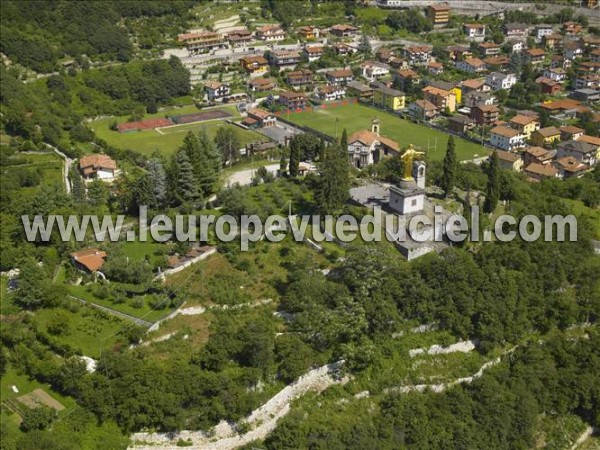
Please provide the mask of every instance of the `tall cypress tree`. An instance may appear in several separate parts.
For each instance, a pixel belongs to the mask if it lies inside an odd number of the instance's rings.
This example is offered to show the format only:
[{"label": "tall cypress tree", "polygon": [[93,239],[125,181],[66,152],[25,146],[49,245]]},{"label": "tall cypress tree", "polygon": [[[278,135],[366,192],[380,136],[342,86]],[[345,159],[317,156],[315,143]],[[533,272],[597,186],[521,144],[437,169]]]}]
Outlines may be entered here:
[{"label": "tall cypress tree", "polygon": [[299,172],[299,166],[301,154],[301,149],[299,144],[299,140],[292,138],[290,142],[290,151],[289,168],[288,172],[291,177],[296,177]]},{"label": "tall cypress tree", "polygon": [[71,195],[80,206],[86,202],[86,190],[84,182],[80,173],[77,168],[76,163],[74,163],[69,172],[69,177],[71,185]]},{"label": "tall cypress tree", "polygon": [[317,189],[316,196],[320,210],[325,213],[332,214],[340,210],[349,196],[350,178],[349,164],[347,154],[347,147],[343,147],[339,144],[333,144],[327,148],[325,155],[325,159],[320,169],[320,176]]},{"label": "tall cypress tree", "polygon": [[285,156],[285,150],[283,150],[281,155],[279,173],[280,171],[280,176],[283,176],[285,173],[286,175],[287,167],[287,160]]},{"label": "tall cypress tree", "polygon": [[446,154],[443,163],[443,173],[440,182],[440,186],[444,192],[447,197],[452,191],[455,185],[456,176],[457,168],[457,161],[455,149],[455,144],[454,137],[450,136],[448,140]]},{"label": "tall cypress tree", "polygon": [[484,205],[484,212],[490,213],[494,211],[497,205],[499,198],[499,190],[500,178],[498,156],[495,150],[490,157],[488,171],[488,180],[486,190],[486,197]]},{"label": "tall cypress tree", "polygon": [[347,132],[346,128],[344,128],[341,136],[340,143],[341,148],[346,152],[347,152],[348,146],[348,139]]},{"label": "tall cypress tree", "polygon": [[220,154],[215,143],[210,138],[205,128],[203,126],[198,135],[198,139],[201,157],[199,167],[196,176],[199,182],[202,193],[206,196],[210,196],[213,192],[221,167],[222,162]]},{"label": "tall cypress tree", "polygon": [[167,178],[162,161],[158,158],[151,158],[148,162],[147,166],[149,178],[151,185],[151,190],[153,197],[150,206],[153,208],[163,208],[167,199]]}]

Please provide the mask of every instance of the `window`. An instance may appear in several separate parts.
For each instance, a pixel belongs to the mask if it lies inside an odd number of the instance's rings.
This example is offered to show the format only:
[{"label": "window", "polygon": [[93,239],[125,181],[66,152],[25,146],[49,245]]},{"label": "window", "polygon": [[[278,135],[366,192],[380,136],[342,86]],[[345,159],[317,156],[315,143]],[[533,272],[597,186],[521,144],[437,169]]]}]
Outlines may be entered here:
[{"label": "window", "polygon": [[417,199],[413,199],[411,203],[411,206],[416,206],[417,202]]}]

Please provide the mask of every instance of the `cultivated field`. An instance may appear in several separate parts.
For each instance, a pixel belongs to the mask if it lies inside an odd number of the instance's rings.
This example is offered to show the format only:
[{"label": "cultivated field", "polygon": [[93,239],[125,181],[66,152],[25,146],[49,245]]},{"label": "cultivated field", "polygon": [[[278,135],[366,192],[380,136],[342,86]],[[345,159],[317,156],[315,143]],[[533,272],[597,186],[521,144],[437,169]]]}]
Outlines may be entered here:
[{"label": "cultivated field", "polygon": [[[222,120],[216,120],[178,125],[157,129],[138,131],[126,133],[120,133],[109,128],[113,122],[121,123],[126,122],[128,117],[110,117],[91,122],[90,126],[95,132],[97,136],[116,148],[134,150],[144,154],[151,154],[157,150],[166,154],[171,154],[181,145],[188,131],[199,132],[204,126],[211,138],[215,136],[218,128],[222,126],[231,128],[235,131],[243,145],[252,142],[269,140],[267,138],[253,131],[242,129],[234,125],[225,124]],[[178,115],[196,113],[200,111],[194,106],[190,105],[185,107],[161,112],[157,114],[146,115],[144,119],[169,115]],[[234,117],[239,115],[233,106],[223,106],[222,110],[231,113]]]},{"label": "cultivated field", "polygon": [[[342,131],[345,127],[349,135],[358,130],[371,128],[371,122],[372,118],[378,118],[381,123],[380,131],[382,135],[395,140],[403,147],[411,144],[420,147],[422,151],[426,151],[430,159],[435,161],[443,160],[449,135],[422,125],[415,124],[384,111],[358,104],[353,104],[329,109],[320,109],[316,111],[293,113],[288,117],[292,122],[309,127],[325,133],[331,136],[335,136],[336,126],[336,119],[339,119],[337,125],[338,130],[337,135],[339,140]],[[457,156],[459,160],[470,160],[476,155],[482,156],[487,155],[489,151],[477,144],[457,138],[456,143]],[[434,148],[437,139],[437,148]]]}]

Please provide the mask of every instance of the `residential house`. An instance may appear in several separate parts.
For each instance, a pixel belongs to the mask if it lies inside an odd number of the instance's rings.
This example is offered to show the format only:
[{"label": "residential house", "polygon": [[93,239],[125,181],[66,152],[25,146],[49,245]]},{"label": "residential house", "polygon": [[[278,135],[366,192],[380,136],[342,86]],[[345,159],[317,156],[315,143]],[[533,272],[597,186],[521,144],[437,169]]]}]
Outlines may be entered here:
[{"label": "residential house", "polygon": [[510,64],[510,60],[507,56],[503,55],[496,56],[491,56],[483,59],[483,61],[486,65],[486,70],[498,71],[505,70]]},{"label": "residential house", "polygon": [[518,114],[509,120],[509,125],[514,128],[527,139],[531,138],[532,133],[540,129],[540,122],[535,118],[531,116],[524,115]]},{"label": "residential house", "polygon": [[567,141],[559,144],[557,150],[557,159],[570,156],[587,165],[593,167],[600,159],[600,146],[585,141],[580,138],[579,140]]},{"label": "residential house", "polygon": [[346,84],[348,93],[360,99],[366,100],[367,99],[371,99],[373,95],[373,88],[362,83],[358,81],[351,81]]},{"label": "residential house", "polygon": [[332,84],[331,85],[319,86],[317,89],[317,95],[319,99],[326,101],[331,101],[338,100],[344,98],[346,94],[346,90],[343,86]]},{"label": "residential house", "polygon": [[457,69],[467,72],[474,73],[479,73],[484,72],[487,70],[485,62],[478,58],[470,58],[465,60],[459,61],[456,64]]},{"label": "residential house", "polygon": [[499,165],[501,168],[515,171],[520,172],[523,168],[524,162],[520,155],[517,153],[500,150],[499,149],[496,153],[498,157]]},{"label": "residential house", "polygon": [[380,47],[375,53],[375,55],[378,61],[382,63],[386,63],[387,64],[392,57],[396,55],[394,51],[390,49],[385,47]]},{"label": "residential house", "polygon": [[317,61],[322,55],[323,57],[325,47],[321,45],[308,45],[304,48],[304,52],[310,62]]},{"label": "residential house", "polygon": [[560,158],[556,160],[555,167],[558,169],[560,177],[565,179],[572,178],[580,178],[587,173],[592,170],[589,166],[583,163],[575,157],[571,156]]},{"label": "residential house", "polygon": [[527,48],[526,42],[518,38],[516,39],[511,39],[506,41],[504,45],[506,45],[509,49],[510,53],[520,53]]},{"label": "residential house", "polygon": [[566,59],[561,55],[553,55],[551,58],[551,62],[550,67],[552,68],[556,68],[561,67],[565,69],[569,69],[572,65],[572,60]]},{"label": "residential house", "polygon": [[276,42],[281,41],[285,39],[286,35],[284,31],[280,26],[276,25],[266,25],[256,28],[256,36],[257,38],[266,42]]},{"label": "residential house", "polygon": [[475,121],[479,125],[491,125],[498,121],[499,115],[499,108],[495,105],[482,105],[471,108],[471,116]]},{"label": "residential house", "polygon": [[252,42],[253,38],[252,32],[246,29],[240,29],[227,33],[226,38],[229,43],[234,47],[244,46],[250,42]]},{"label": "residential house", "polygon": [[[600,137],[595,137],[587,135],[584,134],[584,135],[579,138],[580,141],[589,143],[596,146],[600,151]],[[599,118],[600,118],[597,113],[594,120],[596,123],[600,123]]]},{"label": "residential house", "polygon": [[524,62],[528,64],[535,65],[539,65],[543,63],[546,53],[543,49],[537,48],[533,48],[524,51]]},{"label": "residential house", "polygon": [[268,53],[268,57],[270,64],[276,66],[281,69],[284,68],[292,68],[301,61],[301,55],[299,51],[293,50],[272,50]]},{"label": "residential house", "polygon": [[397,111],[405,108],[405,101],[406,97],[404,92],[388,87],[382,83],[374,83],[373,96],[373,105],[388,110]]},{"label": "residential house", "polygon": [[240,59],[241,64],[243,69],[252,77],[256,77],[264,75],[268,70],[268,61],[263,56],[253,55],[245,56]]},{"label": "residential house", "polygon": [[550,164],[546,164],[530,163],[529,165],[525,166],[524,171],[530,181],[538,182],[545,178],[558,178],[559,174],[558,170]]},{"label": "residential house", "polygon": [[361,71],[361,75],[366,79],[372,82],[385,75],[389,74],[390,68],[387,64],[383,64],[376,61],[364,61],[360,66]]},{"label": "residential house", "polygon": [[192,54],[207,52],[211,49],[215,48],[224,47],[225,43],[223,37],[217,33],[209,31],[201,31],[199,32],[186,33],[178,35],[178,41],[186,46],[187,50]]},{"label": "residential house", "polygon": [[388,63],[392,68],[402,70],[409,69],[410,65],[408,61],[404,58],[393,56],[388,60]]},{"label": "residential house", "polygon": [[423,66],[428,64],[432,60],[432,55],[433,47],[429,45],[412,45],[404,48],[404,56],[408,59],[410,66]]},{"label": "residential house", "polygon": [[577,69],[578,72],[583,74],[588,73],[600,73],[600,62],[596,62],[586,61],[587,62],[582,62],[578,64]]},{"label": "residential house", "polygon": [[336,54],[339,55],[344,56],[353,54],[357,52],[357,48],[354,47],[350,45],[343,43],[337,43],[332,46]]},{"label": "residential house", "polygon": [[99,270],[103,265],[107,256],[107,252],[94,248],[82,250],[70,254],[72,262],[77,269],[89,273],[93,273]]},{"label": "residential house", "polygon": [[511,88],[516,84],[517,80],[515,74],[508,74],[497,72],[493,72],[486,76],[486,84],[490,86],[494,91],[499,90],[507,90]]},{"label": "residential house", "polygon": [[524,146],[524,137],[519,131],[509,127],[501,125],[502,126],[497,126],[491,129],[490,134],[490,143],[492,146],[500,148],[507,151],[515,150]]},{"label": "residential house", "polygon": [[404,70],[399,70],[394,73],[394,79],[398,86],[405,90],[414,83],[420,83],[421,79],[418,73],[411,69],[406,69]]},{"label": "residential house", "polygon": [[442,63],[436,62],[431,62],[427,65],[427,69],[430,74],[435,75],[439,75],[443,73],[444,69],[444,67]]},{"label": "residential house", "polygon": [[469,57],[473,57],[473,54],[469,47],[464,46],[460,45],[452,45],[445,48],[448,55],[449,59],[453,61],[457,61]]},{"label": "residential house", "polygon": [[482,41],[485,39],[486,31],[486,25],[484,24],[473,23],[463,24],[463,31],[468,39],[475,41]]},{"label": "residential house", "polygon": [[571,125],[566,125],[568,126],[563,126],[559,128],[561,136],[561,140],[564,141],[577,140],[581,138],[585,134],[585,130],[581,128]]},{"label": "residential house", "polygon": [[447,26],[449,21],[450,11],[450,6],[444,2],[439,4],[432,4],[427,7],[427,14],[428,18],[432,21],[434,28],[439,28]]},{"label": "residential house", "polygon": [[478,50],[481,55],[486,56],[492,56],[497,55],[501,53],[501,46],[493,42],[481,42],[477,47]]},{"label": "residential house", "polygon": [[353,80],[353,75],[352,70],[348,68],[349,69],[339,69],[331,71],[325,73],[325,76],[330,83],[339,84],[343,85]]},{"label": "residential house", "polygon": [[452,92],[437,88],[433,86],[426,86],[422,91],[424,99],[432,103],[441,111],[447,111],[453,113],[456,109],[456,95]]},{"label": "residential house", "polygon": [[490,89],[485,82],[485,78],[478,78],[474,79],[463,80],[461,84],[461,89],[464,95],[471,92],[483,92]]},{"label": "residential house", "polygon": [[458,114],[453,116],[448,119],[448,129],[453,132],[458,133],[465,133],[469,130],[475,127],[475,121],[471,118],[464,115]]},{"label": "residential house", "polygon": [[117,164],[110,156],[103,154],[93,154],[89,155],[83,156],[79,159],[79,170],[84,180],[88,180],[99,179],[105,181],[110,181],[114,180],[117,170]]},{"label": "residential house", "polygon": [[339,24],[332,26],[329,30],[330,34],[340,38],[353,37],[357,35],[359,29],[358,28],[348,24]]},{"label": "residential house", "polygon": [[569,96],[574,99],[587,103],[591,103],[600,101],[600,90],[592,89],[578,89],[571,92]]},{"label": "residential house", "polygon": [[590,73],[591,74],[579,75],[577,76],[574,83],[574,87],[576,90],[583,89],[596,89],[600,88],[600,74]]},{"label": "residential house", "polygon": [[573,60],[579,58],[583,56],[583,49],[581,45],[577,42],[573,42],[564,43],[563,50],[563,55],[565,59]]},{"label": "residential house", "polygon": [[586,50],[588,50],[592,51],[596,49],[600,49],[600,37],[599,37],[588,35],[582,37],[580,41]]},{"label": "residential house", "polygon": [[276,82],[270,78],[259,77],[257,78],[253,78],[248,81],[248,87],[251,92],[264,92],[272,90],[276,87]]},{"label": "residential house", "polygon": [[259,108],[252,108],[247,111],[247,115],[246,119],[251,119],[255,121],[259,128],[274,126],[276,125],[277,120],[276,116],[272,113],[263,109]]},{"label": "residential house", "polygon": [[577,115],[581,108],[581,102],[575,100],[563,98],[562,99],[545,102],[540,104],[539,107],[547,111],[554,116],[558,116],[565,119],[572,118],[576,118]]},{"label": "residential house", "polygon": [[559,82],[563,82],[566,78],[567,74],[565,69],[561,68],[549,68],[544,71],[544,77],[546,77],[554,81]]},{"label": "residential house", "polygon": [[348,153],[349,159],[353,166],[360,169],[377,162],[384,156],[389,156],[399,154],[400,148],[398,143],[390,139],[380,135],[379,130],[380,124],[378,119],[373,119],[372,123],[371,130],[361,130],[354,133],[348,138]]},{"label": "residential house", "polygon": [[568,21],[564,23],[562,28],[564,33],[567,34],[579,34],[583,31],[583,26],[577,22],[572,21]]},{"label": "residential house", "polygon": [[550,34],[543,37],[542,42],[545,48],[552,49],[558,48],[562,46],[563,38],[564,37],[560,34]]},{"label": "residential house", "polygon": [[531,134],[531,140],[534,145],[539,146],[551,146],[555,142],[560,141],[560,131],[555,127],[544,127],[546,128],[541,128],[535,131]]},{"label": "residential house", "polygon": [[482,92],[472,91],[462,96],[462,102],[465,107],[469,108],[473,108],[477,106],[487,106],[496,104],[496,99],[491,93],[487,92]]},{"label": "residential house", "polygon": [[532,163],[543,164],[551,164],[556,154],[556,150],[548,150],[541,147],[531,146],[526,148],[525,152],[523,154],[523,158],[526,166]]},{"label": "residential house", "polygon": [[600,62],[600,49],[594,49],[590,54],[591,61],[596,63]]},{"label": "residential house", "polygon": [[227,83],[223,83],[216,81],[207,81],[204,85],[204,92],[206,93],[208,101],[212,101],[219,100],[223,99],[225,96],[229,95],[231,91],[230,87]]},{"label": "residential house", "polygon": [[296,31],[296,32],[302,39],[307,40],[312,40],[320,37],[320,30],[318,27],[310,26],[300,26]]},{"label": "residential house", "polygon": [[283,91],[279,93],[279,103],[291,109],[304,108],[308,102],[308,99],[305,94],[297,92],[289,91]]},{"label": "residential house", "polygon": [[546,35],[547,36],[554,34],[553,25],[545,24],[540,24],[535,26],[534,33],[535,40],[540,43]]},{"label": "residential house", "polygon": [[513,23],[508,24],[503,24],[502,29],[506,38],[523,38],[527,36],[529,28],[527,24]]},{"label": "residential house", "polygon": [[286,72],[285,77],[286,75],[286,82],[290,85],[296,87],[301,86],[305,86],[313,83],[314,75],[312,71],[308,69],[300,69],[302,70]]},{"label": "residential house", "polygon": [[551,79],[543,76],[538,78],[534,81],[541,86],[542,93],[553,95],[561,91],[563,87],[560,82],[554,81]]},{"label": "residential house", "polygon": [[410,114],[413,118],[429,122],[439,116],[439,112],[437,107],[432,103],[426,100],[418,100],[411,103],[408,108]]},{"label": "residential house", "polygon": [[459,85],[455,83],[438,80],[428,80],[428,86],[436,87],[436,88],[440,89],[454,93],[456,100],[457,106],[462,100],[462,91]]}]

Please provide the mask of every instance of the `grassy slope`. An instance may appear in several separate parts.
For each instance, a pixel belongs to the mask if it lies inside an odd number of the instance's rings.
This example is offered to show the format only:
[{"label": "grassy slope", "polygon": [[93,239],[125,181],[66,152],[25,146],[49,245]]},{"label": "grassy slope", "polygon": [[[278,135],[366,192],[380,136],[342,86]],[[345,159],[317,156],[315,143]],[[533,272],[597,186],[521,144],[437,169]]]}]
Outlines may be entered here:
[{"label": "grassy slope", "polygon": [[[448,135],[439,131],[401,119],[394,115],[377,109],[362,105],[350,105],[346,106],[310,112],[290,113],[290,120],[301,125],[310,127],[333,136],[335,135],[336,118],[339,118],[338,129],[338,139],[344,127],[349,134],[362,129],[370,129],[372,118],[378,118],[381,122],[381,134],[395,140],[402,146],[413,144],[426,151],[431,160],[442,160],[445,154]],[[456,139],[456,151],[459,160],[471,159],[476,154],[483,155],[488,153],[487,149],[482,149],[480,145],[461,139]],[[432,149],[437,137],[437,150]]]}]

